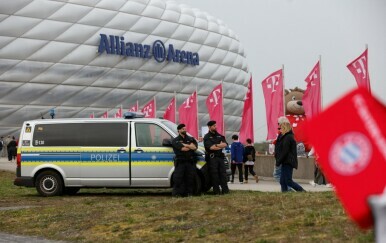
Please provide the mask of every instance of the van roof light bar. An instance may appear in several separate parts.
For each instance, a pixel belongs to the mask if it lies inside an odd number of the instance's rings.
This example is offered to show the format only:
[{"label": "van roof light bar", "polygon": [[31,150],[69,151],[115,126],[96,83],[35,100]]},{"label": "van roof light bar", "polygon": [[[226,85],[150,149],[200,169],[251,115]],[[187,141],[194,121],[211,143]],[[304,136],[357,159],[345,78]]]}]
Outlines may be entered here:
[{"label": "van roof light bar", "polygon": [[141,112],[125,112],[123,115],[125,119],[141,118],[144,118],[145,116],[145,114]]}]

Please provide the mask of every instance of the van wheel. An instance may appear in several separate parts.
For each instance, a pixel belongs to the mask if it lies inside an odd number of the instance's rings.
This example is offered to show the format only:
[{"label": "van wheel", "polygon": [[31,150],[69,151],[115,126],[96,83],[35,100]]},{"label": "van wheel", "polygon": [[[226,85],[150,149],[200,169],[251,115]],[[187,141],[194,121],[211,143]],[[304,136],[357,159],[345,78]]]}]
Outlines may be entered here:
[{"label": "van wheel", "polygon": [[81,189],[78,187],[66,187],[64,190],[64,194],[69,195],[74,195]]},{"label": "van wheel", "polygon": [[58,196],[62,194],[63,192],[63,184],[61,176],[57,173],[53,171],[42,171],[37,177],[35,182],[36,188],[39,194],[46,197],[51,196]]},{"label": "van wheel", "polygon": [[202,189],[202,181],[200,176],[197,172],[195,175],[194,182],[193,194],[196,195],[201,195]]}]

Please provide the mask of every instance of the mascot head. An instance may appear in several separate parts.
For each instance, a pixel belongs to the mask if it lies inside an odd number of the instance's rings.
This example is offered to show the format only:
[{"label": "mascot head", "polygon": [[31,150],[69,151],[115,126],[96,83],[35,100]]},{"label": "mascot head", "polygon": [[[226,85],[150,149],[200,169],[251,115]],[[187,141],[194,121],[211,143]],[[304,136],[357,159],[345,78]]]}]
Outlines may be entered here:
[{"label": "mascot head", "polygon": [[302,98],[304,94],[304,90],[301,89],[297,87],[295,89],[285,90],[285,110],[286,108],[285,114],[288,115],[292,114],[293,115],[304,115],[305,113],[302,101]]}]

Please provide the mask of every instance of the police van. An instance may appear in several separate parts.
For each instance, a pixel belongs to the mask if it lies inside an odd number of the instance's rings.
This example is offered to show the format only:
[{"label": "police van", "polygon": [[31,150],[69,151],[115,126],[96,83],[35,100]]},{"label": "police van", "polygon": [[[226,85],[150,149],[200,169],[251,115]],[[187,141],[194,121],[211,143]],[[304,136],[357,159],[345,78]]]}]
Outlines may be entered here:
[{"label": "police van", "polygon": [[[167,120],[143,118],[140,113],[125,113],[125,119],[47,119],[27,121],[23,124],[18,146],[16,177],[14,184],[18,186],[35,187],[41,196],[54,196],[64,194],[76,194],[80,188],[167,188],[173,186],[174,156],[170,141],[177,136],[177,125]],[[203,151],[197,149],[197,170],[194,190],[196,194],[209,190],[211,186]]]}]

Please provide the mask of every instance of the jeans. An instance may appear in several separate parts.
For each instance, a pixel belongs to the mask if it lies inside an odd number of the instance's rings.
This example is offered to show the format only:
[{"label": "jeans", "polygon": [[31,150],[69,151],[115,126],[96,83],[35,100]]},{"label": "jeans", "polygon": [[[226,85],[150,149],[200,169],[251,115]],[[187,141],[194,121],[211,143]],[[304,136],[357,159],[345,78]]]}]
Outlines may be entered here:
[{"label": "jeans", "polygon": [[275,165],[273,173],[273,176],[276,181],[280,183],[281,170],[281,166],[282,165],[278,166]]},{"label": "jeans", "polygon": [[283,164],[281,170],[281,175],[280,179],[281,189],[282,192],[286,192],[289,191],[288,188],[289,187],[293,188],[296,191],[305,191],[301,186],[292,180],[293,171],[293,167],[292,166],[287,164]]}]

